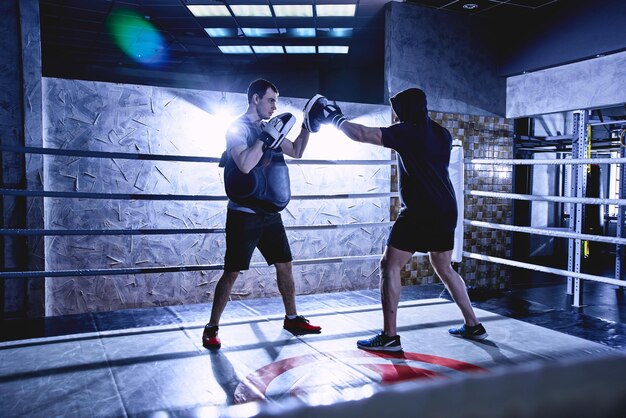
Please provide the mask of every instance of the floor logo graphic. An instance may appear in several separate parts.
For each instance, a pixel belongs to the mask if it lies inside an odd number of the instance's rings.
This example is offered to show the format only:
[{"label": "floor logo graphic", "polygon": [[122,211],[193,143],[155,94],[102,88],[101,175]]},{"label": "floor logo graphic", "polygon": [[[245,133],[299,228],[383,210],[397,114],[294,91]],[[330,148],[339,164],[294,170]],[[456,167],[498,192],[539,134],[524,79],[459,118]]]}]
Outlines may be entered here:
[{"label": "floor logo graphic", "polygon": [[288,396],[305,396],[311,393],[334,392],[338,393],[347,388],[356,388],[374,383],[385,384],[409,380],[450,376],[454,374],[470,372],[482,372],[486,370],[473,364],[439,356],[409,352],[398,353],[372,352],[357,350],[347,350],[324,353],[309,354],[287,358],[268,364],[245,377],[235,390],[234,403],[241,403],[266,399],[278,399]]}]

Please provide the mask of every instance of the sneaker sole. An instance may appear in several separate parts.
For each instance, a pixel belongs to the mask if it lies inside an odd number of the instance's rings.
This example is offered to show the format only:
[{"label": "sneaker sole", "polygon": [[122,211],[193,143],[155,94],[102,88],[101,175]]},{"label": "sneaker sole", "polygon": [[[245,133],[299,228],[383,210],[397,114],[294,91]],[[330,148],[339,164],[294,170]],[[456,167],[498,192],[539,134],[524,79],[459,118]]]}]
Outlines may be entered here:
[{"label": "sneaker sole", "polygon": [[209,350],[217,350],[221,348],[221,343],[218,345],[210,345],[203,343],[203,347]]},{"label": "sneaker sole", "polygon": [[401,346],[389,347],[369,347],[361,346],[357,344],[357,348],[368,351],[381,351],[396,352],[403,351],[402,347]]},{"label": "sneaker sole", "polygon": [[475,340],[483,340],[487,338],[489,334],[485,333],[477,336],[465,336],[457,334],[448,334],[454,337],[466,339]]},{"label": "sneaker sole", "polygon": [[321,333],[321,329],[317,330],[306,330],[298,328],[292,328],[282,327],[286,330],[292,333],[297,334],[319,334]]},{"label": "sneaker sole", "polygon": [[[319,98],[326,97],[320,94],[316,94],[314,97],[309,100],[305,106],[304,113],[307,114],[309,113],[313,106],[317,101]],[[311,127],[310,126],[306,126],[307,130],[310,130]]]}]

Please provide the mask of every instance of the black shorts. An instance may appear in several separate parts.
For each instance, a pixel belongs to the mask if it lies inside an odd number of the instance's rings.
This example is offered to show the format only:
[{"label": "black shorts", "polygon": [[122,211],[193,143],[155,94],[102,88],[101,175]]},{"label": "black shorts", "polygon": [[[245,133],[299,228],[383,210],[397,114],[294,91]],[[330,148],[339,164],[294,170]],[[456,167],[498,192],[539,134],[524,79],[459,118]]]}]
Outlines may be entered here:
[{"label": "black shorts", "polygon": [[431,251],[440,252],[452,250],[454,247],[454,242],[455,228],[448,226],[435,226],[427,224],[423,220],[402,211],[393,226],[388,239],[387,245],[403,251],[414,253],[415,252],[426,253]]},{"label": "black shorts", "polygon": [[289,262],[293,260],[289,244],[280,213],[270,215],[254,214],[231,209],[227,209],[226,226],[226,249],[224,270],[231,272],[249,269],[250,261],[255,248],[258,248],[268,264],[282,263]]}]

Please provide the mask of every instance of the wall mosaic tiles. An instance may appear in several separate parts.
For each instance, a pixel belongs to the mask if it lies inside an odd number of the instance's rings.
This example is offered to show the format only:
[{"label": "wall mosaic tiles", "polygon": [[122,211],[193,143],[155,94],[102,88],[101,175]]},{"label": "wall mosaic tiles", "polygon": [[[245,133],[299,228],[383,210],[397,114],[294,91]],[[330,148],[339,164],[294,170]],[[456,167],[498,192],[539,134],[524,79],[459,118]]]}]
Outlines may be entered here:
[{"label": "wall mosaic tiles", "polygon": [[[450,131],[453,138],[461,140],[463,144],[465,163],[465,190],[480,190],[502,192],[513,192],[512,166],[477,165],[470,162],[473,158],[513,158],[513,121],[499,117],[466,115],[431,112],[430,117]],[[463,277],[468,286],[495,289],[507,289],[510,284],[510,267],[465,257],[456,267],[457,272]],[[509,232],[466,225],[464,233],[464,251],[504,258],[511,258],[511,236]],[[512,224],[512,201],[506,200],[465,195],[464,219],[506,224]],[[402,272],[402,285],[426,284],[439,281],[426,257],[422,256],[415,256]],[[392,216],[398,211],[399,201],[392,209]]]}]

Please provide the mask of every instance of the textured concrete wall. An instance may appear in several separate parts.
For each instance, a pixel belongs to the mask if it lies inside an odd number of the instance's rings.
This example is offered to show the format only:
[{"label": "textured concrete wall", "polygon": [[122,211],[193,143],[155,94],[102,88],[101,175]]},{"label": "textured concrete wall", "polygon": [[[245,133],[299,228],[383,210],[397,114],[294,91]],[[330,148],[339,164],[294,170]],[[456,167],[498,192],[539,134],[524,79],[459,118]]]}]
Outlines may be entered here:
[{"label": "textured concrete wall", "polygon": [[585,61],[507,78],[507,89],[506,114],[508,118],[514,118],[581,109],[586,109],[615,106],[626,103],[626,52],[618,53]]},{"label": "textured concrete wall", "polygon": [[[43,146],[42,125],[42,72],[41,49],[39,22],[39,3],[28,0],[20,0],[20,23],[22,78],[24,142],[25,146],[32,147],[39,147]],[[45,278],[34,278],[27,281],[28,304],[27,309],[29,317],[38,317],[43,315],[45,310]],[[25,159],[26,189],[31,190],[44,190],[44,160],[42,155],[28,154]],[[44,199],[40,197],[28,197],[26,201],[26,226],[30,229],[44,228]],[[28,269],[33,270],[43,270],[45,266],[44,244],[42,237],[33,237],[28,239]]]},{"label": "textured concrete wall", "polygon": [[[1,2],[0,8],[0,104],[0,136],[3,144],[12,145],[42,146],[41,125],[41,59],[38,2],[27,0]],[[0,311],[13,315],[41,316],[44,312],[44,278],[7,280],[0,283],[0,299]],[[3,152],[0,164],[2,171],[0,178],[3,187],[36,190],[42,189],[43,159],[39,156]],[[3,237],[0,245],[1,265],[3,270],[44,270],[43,238]],[[6,228],[43,228],[43,199],[2,196],[0,202],[2,226]]]},{"label": "textured concrete wall", "polygon": [[[224,148],[225,117],[211,115],[223,96],[214,92],[66,80],[45,78],[44,83],[44,145],[53,148],[187,155],[219,156]],[[165,162],[69,157],[46,157],[46,188],[50,190],[131,193],[224,195],[221,169],[215,164]],[[220,271],[206,271],[127,276],[48,278],[47,313],[52,315],[172,304],[209,302]],[[181,235],[154,236],[84,236],[50,237],[45,248],[49,270],[211,264],[222,264],[225,248],[223,234],[199,235]],[[202,228],[224,227],[226,202],[143,201],[49,198],[46,204],[46,227],[59,229]],[[347,166],[332,165],[290,165],[293,195],[381,192],[390,191],[389,166]],[[381,253],[387,236],[387,227],[288,231],[295,260],[304,259]],[[293,200],[282,214],[285,225],[319,225],[387,221],[390,211],[388,198],[371,199]],[[297,266],[294,270],[297,293],[314,293],[378,287],[377,261]],[[330,127],[323,127],[322,131],[311,136],[305,159],[389,159],[389,150],[353,143]],[[278,295],[273,268],[256,268],[244,273],[234,285],[233,298]],[[388,124],[389,111],[387,106],[341,104],[345,113],[366,123],[379,126]],[[301,120],[301,109],[306,101],[299,99],[279,98],[279,112],[292,111]],[[229,94],[224,96],[236,114],[245,111],[246,100],[244,94]],[[252,262],[263,260],[257,251]]]},{"label": "textured concrete wall", "polygon": [[[13,1],[0,2],[0,135],[2,144],[13,145],[22,145],[23,129],[21,114],[21,69],[15,62],[20,53],[20,45],[18,33],[18,22],[17,3]],[[0,241],[0,267],[4,270],[24,269],[26,264],[25,249],[25,238],[5,236]],[[17,279],[13,280],[0,281],[0,305],[2,312],[10,312],[25,311],[24,289],[25,281]],[[18,188],[24,181],[24,160],[20,154],[2,152],[0,179],[3,187],[10,188]],[[1,226],[5,228],[19,228],[25,225],[23,199],[7,196],[0,196]]]},{"label": "textured concrete wall", "polygon": [[478,115],[504,115],[505,107],[505,79],[497,76],[497,55],[495,47],[491,47],[489,31],[490,26],[485,21],[453,13],[449,13],[405,3],[390,2],[387,6],[386,24],[385,71],[385,99],[399,91],[409,87],[420,87],[428,94],[429,109],[448,113],[462,113]]}]

